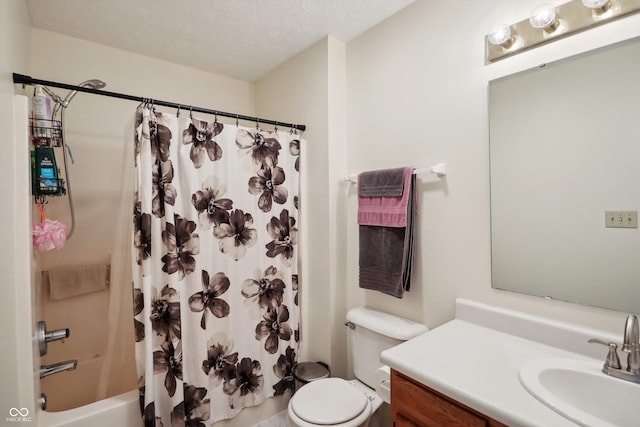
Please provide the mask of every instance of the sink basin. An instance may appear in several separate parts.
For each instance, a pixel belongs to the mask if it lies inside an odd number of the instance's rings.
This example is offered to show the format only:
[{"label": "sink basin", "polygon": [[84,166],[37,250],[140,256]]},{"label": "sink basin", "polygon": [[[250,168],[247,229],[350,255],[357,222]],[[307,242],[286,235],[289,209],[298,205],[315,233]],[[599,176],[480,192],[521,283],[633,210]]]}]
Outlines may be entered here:
[{"label": "sink basin", "polygon": [[601,371],[602,363],[589,360],[548,358],[534,360],[523,365],[519,372],[519,379],[524,388],[537,399],[561,415],[582,426],[597,427],[636,427],[640,425],[640,412],[638,404],[640,400],[640,385],[608,376]]}]

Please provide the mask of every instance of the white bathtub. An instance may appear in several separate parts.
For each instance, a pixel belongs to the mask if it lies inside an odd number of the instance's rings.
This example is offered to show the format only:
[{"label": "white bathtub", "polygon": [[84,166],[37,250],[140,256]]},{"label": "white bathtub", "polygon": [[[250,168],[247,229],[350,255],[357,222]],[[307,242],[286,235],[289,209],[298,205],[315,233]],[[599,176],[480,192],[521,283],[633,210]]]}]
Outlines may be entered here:
[{"label": "white bathtub", "polygon": [[126,393],[69,410],[57,412],[38,411],[37,416],[37,427],[112,427],[116,426],[121,427],[143,427],[144,423],[141,417],[139,405],[139,394],[137,389]]}]

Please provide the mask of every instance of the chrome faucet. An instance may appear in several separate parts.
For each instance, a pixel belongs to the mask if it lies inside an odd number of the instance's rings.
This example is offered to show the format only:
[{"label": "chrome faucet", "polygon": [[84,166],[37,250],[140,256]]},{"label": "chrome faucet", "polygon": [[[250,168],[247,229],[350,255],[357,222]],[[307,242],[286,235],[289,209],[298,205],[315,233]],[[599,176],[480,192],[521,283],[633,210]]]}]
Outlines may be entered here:
[{"label": "chrome faucet", "polygon": [[628,353],[627,364],[627,370],[634,374],[640,374],[640,333],[638,319],[636,315],[628,315],[625,326],[623,346],[622,347],[622,351]]},{"label": "chrome faucet", "polygon": [[640,331],[638,317],[631,313],[627,318],[625,325],[623,340],[622,351],[628,353],[626,370],[622,368],[617,351],[618,344],[614,343],[609,343],[596,339],[591,339],[587,342],[602,344],[608,346],[609,350],[602,371],[606,374],[621,379],[636,383],[640,383]]},{"label": "chrome faucet", "polygon": [[66,361],[57,363],[49,365],[42,365],[40,368],[40,379],[56,373],[64,371],[68,371],[75,370],[77,365],[77,360],[70,360]]}]

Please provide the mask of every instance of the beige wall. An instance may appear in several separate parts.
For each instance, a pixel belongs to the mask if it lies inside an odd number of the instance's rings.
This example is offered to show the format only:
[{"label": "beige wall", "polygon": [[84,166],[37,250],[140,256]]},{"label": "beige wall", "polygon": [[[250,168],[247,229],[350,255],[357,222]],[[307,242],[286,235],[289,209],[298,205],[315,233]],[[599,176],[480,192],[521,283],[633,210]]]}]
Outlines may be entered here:
[{"label": "beige wall", "polygon": [[34,412],[34,388],[32,380],[33,364],[31,341],[32,311],[30,281],[30,225],[28,216],[29,190],[28,164],[29,160],[25,133],[14,125],[14,89],[12,73],[29,73],[29,19],[26,2],[20,1],[0,2],[0,145],[2,152],[0,159],[0,196],[3,207],[0,211],[0,240],[2,244],[0,250],[0,262],[2,298],[0,298],[0,322],[3,326],[0,345],[0,423],[4,423],[11,407],[28,409],[31,416]]},{"label": "beige wall", "polygon": [[[443,181],[430,174],[421,177],[413,290],[401,301],[378,293],[358,289],[357,227],[351,219],[345,241],[348,248],[348,273],[345,281],[349,289],[349,307],[365,304],[423,321],[431,328],[453,318],[454,298],[463,297],[605,329],[622,334],[624,314],[610,311],[492,290],[490,283],[489,164],[486,83],[495,78],[640,34],[640,16],[634,16],[553,43],[488,66],[484,65],[484,36],[497,22],[513,23],[525,18],[539,2],[535,0],[445,1],[423,1],[416,2],[347,45],[348,107],[348,166],[350,172],[406,165],[425,167],[441,162],[447,162],[448,174]],[[350,195],[346,218],[356,218],[356,197]]]},{"label": "beige wall", "polygon": [[[100,78],[108,84],[105,90],[216,109],[235,113],[252,115],[254,111],[253,85],[247,82],[218,75],[177,64],[159,60],[39,29],[32,29],[31,58],[31,73],[33,77],[76,85],[90,78]],[[112,98],[92,96],[79,93],[67,111],[68,129],[79,132],[90,132],[98,136],[111,136],[119,138],[123,135],[123,128],[136,106],[135,102]],[[96,118],[111,122],[110,126],[96,128]],[[55,89],[55,93],[66,94],[64,89]]]}]

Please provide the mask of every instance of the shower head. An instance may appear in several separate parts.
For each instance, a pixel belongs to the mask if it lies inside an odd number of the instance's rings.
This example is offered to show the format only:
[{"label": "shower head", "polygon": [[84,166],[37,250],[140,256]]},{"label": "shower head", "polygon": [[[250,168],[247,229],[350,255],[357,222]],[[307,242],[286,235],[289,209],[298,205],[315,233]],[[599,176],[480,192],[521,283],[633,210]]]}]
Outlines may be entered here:
[{"label": "shower head", "polygon": [[[100,80],[96,79],[92,79],[83,82],[78,85],[80,87],[84,87],[94,89],[101,89],[105,87],[106,83]],[[62,102],[64,107],[66,108],[70,102],[77,93],[77,90],[72,90],[74,91],[69,92]]]},{"label": "shower head", "polygon": [[[53,112],[54,116],[61,107],[66,108],[77,93],[77,90],[72,90],[74,91],[69,92],[63,100],[60,100],[60,98],[54,99],[56,102]],[[104,81],[97,79],[90,79],[79,84],[78,87],[84,87],[92,89],[102,89],[107,86]]]},{"label": "shower head", "polygon": [[104,81],[97,79],[90,79],[80,84],[79,86],[84,87],[89,87],[95,89],[101,89],[105,87],[106,87],[106,83]]}]

